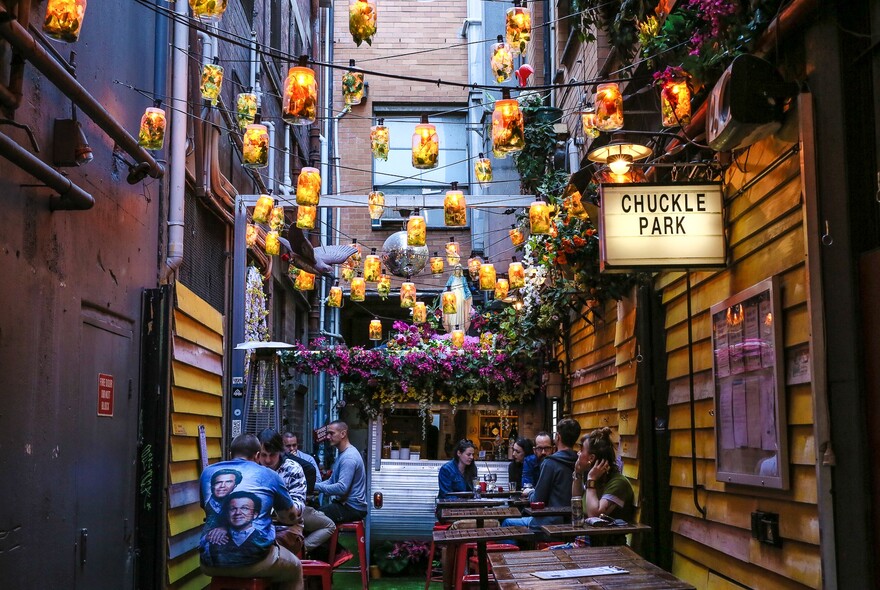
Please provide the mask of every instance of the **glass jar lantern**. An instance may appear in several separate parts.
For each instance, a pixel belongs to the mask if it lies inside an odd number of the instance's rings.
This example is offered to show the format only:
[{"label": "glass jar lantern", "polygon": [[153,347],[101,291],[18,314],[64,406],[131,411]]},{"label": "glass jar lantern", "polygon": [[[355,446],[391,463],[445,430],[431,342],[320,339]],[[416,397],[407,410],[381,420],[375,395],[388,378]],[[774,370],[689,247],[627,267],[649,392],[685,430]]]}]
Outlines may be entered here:
[{"label": "glass jar lantern", "polygon": [[362,248],[358,242],[356,238],[354,238],[349,246],[355,250],[349,257],[346,262],[350,266],[355,269],[360,269],[363,258],[362,253]]},{"label": "glass jar lantern", "polygon": [[227,8],[228,0],[189,0],[189,4],[192,11],[193,17],[208,23],[214,23],[220,20]]},{"label": "glass jar lantern", "polygon": [[413,308],[413,324],[421,324],[426,323],[427,319],[427,310],[425,302],[416,302]]},{"label": "glass jar lantern", "polygon": [[457,325],[451,334],[451,343],[453,348],[462,348],[464,344],[464,333]]},{"label": "glass jar lantern", "polygon": [[278,232],[274,230],[267,232],[265,243],[265,253],[271,256],[275,256],[280,254],[280,243],[279,236]]},{"label": "glass jar lantern", "polygon": [[243,161],[242,165],[247,168],[256,169],[267,167],[269,162],[269,136],[267,126],[255,123],[247,126],[243,138]]},{"label": "glass jar lantern", "polygon": [[370,321],[369,328],[369,340],[374,341],[382,341],[382,325],[380,320],[377,318]]},{"label": "glass jar lantern", "polygon": [[441,306],[443,314],[448,315],[453,315],[457,313],[457,295],[447,287],[448,289],[441,293]]},{"label": "glass jar lantern", "polygon": [[506,40],[514,54],[524,54],[531,37],[531,19],[530,10],[526,7],[520,6],[519,0],[514,0],[514,6],[506,10]]},{"label": "glass jar lantern", "polygon": [[294,281],[294,288],[301,291],[305,291],[314,290],[315,286],[315,275],[306,271],[300,269]]},{"label": "glass jar lantern", "polygon": [[534,201],[530,206],[529,211],[530,233],[534,235],[545,235],[550,233],[550,209],[548,203],[541,201]]},{"label": "glass jar lantern", "polygon": [[350,289],[350,297],[352,301],[359,302],[363,302],[365,299],[366,286],[364,278],[359,276],[355,276],[351,278]]},{"label": "glass jar lantern", "polygon": [[70,43],[76,42],[80,33],[88,0],[48,0],[42,31],[54,39]]},{"label": "glass jar lantern", "polygon": [[464,193],[458,189],[458,182],[452,182],[452,190],[447,191],[444,200],[444,221],[446,226],[457,227],[461,227],[465,226],[467,222],[466,209],[466,203]]},{"label": "glass jar lantern", "polygon": [[296,227],[302,229],[312,229],[315,227],[317,212],[317,207],[301,205],[297,207],[296,223]]},{"label": "glass jar lantern", "polygon": [[[521,151],[525,144],[523,115],[516,99],[507,98],[496,101],[492,117],[492,137],[494,150],[508,153]],[[509,98],[509,91],[504,90],[504,96]]]},{"label": "glass jar lantern", "polygon": [[166,115],[163,109],[156,107],[148,107],[141,118],[138,139],[138,144],[148,150],[161,150],[164,144],[166,125]]},{"label": "glass jar lantern", "polygon": [[372,43],[372,38],[375,34],[377,29],[377,17],[376,4],[369,0],[352,0],[349,5],[349,30],[355,43],[359,47],[365,40],[370,46]]},{"label": "glass jar lantern", "polygon": [[217,59],[215,57],[215,63],[205,65],[202,72],[200,87],[200,92],[203,99],[210,101],[212,106],[216,106],[218,101],[221,90],[224,77],[224,68],[216,63]]},{"label": "glass jar lantern", "polygon": [[317,84],[315,73],[312,69],[305,66],[307,60],[301,58],[300,62],[302,65],[290,67],[285,83],[282,108],[282,119],[290,125],[311,125],[316,120],[317,108]]},{"label": "glass jar lantern", "polygon": [[433,257],[430,258],[429,261],[431,272],[434,277],[437,278],[441,277],[444,271],[444,259],[435,252]]},{"label": "glass jar lantern", "polygon": [[337,308],[341,308],[343,304],[343,293],[342,289],[339,285],[337,280],[334,285],[330,288],[326,302],[328,307]]},{"label": "glass jar lantern", "polygon": [[585,137],[594,138],[598,137],[600,133],[597,123],[596,109],[591,103],[583,107],[580,113],[583,133]]},{"label": "glass jar lantern", "polygon": [[377,293],[383,301],[390,295],[391,287],[391,279],[390,275],[381,274],[379,280],[377,284]]},{"label": "glass jar lantern", "polygon": [[468,270],[470,278],[474,281],[478,280],[480,268],[482,264],[482,260],[478,257],[473,257],[468,260]]},{"label": "glass jar lantern", "polygon": [[496,284],[496,272],[492,263],[484,263],[480,265],[479,272],[479,280],[480,290],[485,291],[494,291]]},{"label": "glass jar lantern", "polygon": [[419,247],[426,245],[426,225],[425,218],[420,215],[417,209],[409,218],[407,222],[407,245]]},{"label": "glass jar lantern", "polygon": [[349,283],[352,281],[355,275],[355,270],[350,266],[344,263],[341,267],[340,275],[343,281]]},{"label": "glass jar lantern", "polygon": [[479,158],[475,160],[474,167],[475,176],[478,182],[484,187],[491,183],[493,178],[493,174],[491,160],[485,157],[483,153],[479,153]]},{"label": "glass jar lantern", "polygon": [[248,224],[246,228],[246,233],[245,240],[247,248],[253,248],[257,242],[258,234],[258,227],[253,224]]},{"label": "glass jar lantern", "polygon": [[376,249],[373,247],[371,254],[364,259],[363,266],[364,278],[367,283],[378,283],[381,275],[381,262],[379,256],[376,255]]},{"label": "glass jar lantern", "polygon": [[525,283],[525,275],[524,268],[521,262],[514,260],[508,265],[508,280],[510,289],[518,289],[523,287]]},{"label": "glass jar lantern", "polygon": [[498,300],[503,300],[508,296],[509,290],[509,284],[508,279],[504,278],[497,278],[494,291],[494,298]]},{"label": "glass jar lantern", "polygon": [[452,266],[459,264],[461,260],[460,251],[460,244],[455,241],[454,237],[450,237],[450,241],[445,244],[446,262]]},{"label": "glass jar lantern", "polygon": [[492,46],[491,50],[490,67],[497,83],[502,83],[510,79],[513,71],[513,52],[510,45],[503,41],[503,37],[499,35],[496,44]]},{"label": "glass jar lantern", "polygon": [[[343,101],[345,105],[352,106],[357,105],[361,103],[364,95],[364,73],[350,70],[343,74],[341,82],[342,86]],[[350,64],[351,69],[355,67],[355,60],[351,59]]]},{"label": "glass jar lantern", "polygon": [[402,308],[413,308],[416,301],[417,293],[415,284],[409,281],[402,283],[400,293],[400,303]]},{"label": "glass jar lantern", "polygon": [[252,219],[255,223],[267,224],[273,208],[274,206],[274,201],[271,196],[263,194],[259,197],[254,208]]},{"label": "glass jar lantern", "polygon": [[254,123],[258,106],[256,94],[249,92],[237,94],[236,103],[236,117],[240,130],[245,130],[248,125]]},{"label": "glass jar lantern", "polygon": [[686,75],[671,77],[663,83],[660,91],[662,126],[667,127],[685,126],[691,122],[691,93]]},{"label": "glass jar lantern", "polygon": [[380,220],[384,212],[385,198],[384,193],[380,191],[374,191],[369,193],[368,198],[368,203],[369,215],[372,220]]},{"label": "glass jar lantern", "polygon": [[616,131],[623,128],[624,124],[623,103],[623,98],[617,83],[605,83],[597,85],[596,96],[596,104],[595,106],[597,119],[596,124],[597,128],[601,131],[608,132]]},{"label": "glass jar lantern", "polygon": [[383,161],[387,161],[390,149],[390,136],[388,128],[384,124],[384,119],[379,118],[377,124],[371,127],[370,135],[371,151],[374,158]]},{"label": "glass jar lantern", "polygon": [[299,205],[317,206],[319,204],[321,187],[321,177],[318,169],[311,167],[305,167],[301,169],[298,179],[296,190],[296,203]]},{"label": "glass jar lantern", "polygon": [[525,240],[525,236],[523,231],[517,225],[512,225],[508,233],[512,244],[515,247],[523,244]]},{"label": "glass jar lantern", "polygon": [[285,222],[285,217],[284,208],[282,205],[278,205],[277,200],[271,211],[268,224],[271,230],[280,231],[283,229]]},{"label": "glass jar lantern", "polygon": [[432,169],[437,167],[439,156],[439,138],[436,131],[436,127],[428,122],[428,116],[423,114],[420,124],[416,125],[415,130],[412,136],[412,164],[415,169]]}]

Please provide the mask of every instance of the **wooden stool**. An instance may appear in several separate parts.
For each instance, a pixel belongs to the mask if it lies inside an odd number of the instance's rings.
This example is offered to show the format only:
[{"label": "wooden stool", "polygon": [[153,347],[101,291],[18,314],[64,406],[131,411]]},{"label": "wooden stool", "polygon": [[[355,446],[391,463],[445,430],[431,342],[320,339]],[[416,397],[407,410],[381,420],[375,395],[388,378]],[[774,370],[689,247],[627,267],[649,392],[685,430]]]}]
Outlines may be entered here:
[{"label": "wooden stool", "polygon": [[213,577],[210,586],[210,590],[269,590],[271,585],[269,579],[265,578],[247,578],[225,577]]},{"label": "wooden stool", "polygon": [[[474,581],[479,582],[479,576],[466,575],[466,569],[469,562],[468,555],[468,550],[477,550],[477,543],[462,543],[457,548],[455,560],[454,578],[455,582],[455,590],[462,590],[464,585]],[[487,553],[518,551],[520,550],[518,546],[510,544],[497,543],[487,543]]]},{"label": "wooden stool", "polygon": [[304,580],[310,577],[321,577],[322,590],[331,590],[332,586],[331,578],[332,576],[332,569],[329,563],[324,562],[317,560],[301,560],[302,568],[302,572]]},{"label": "wooden stool", "polygon": [[[432,537],[428,558],[428,562],[426,576],[425,590],[429,589],[431,582],[435,581],[442,582],[442,571],[440,576],[434,576],[433,564],[436,547]],[[434,523],[433,531],[446,530],[452,525],[450,524]]]},{"label": "wooden stool", "polygon": [[[347,572],[354,572],[360,570],[362,581],[362,589],[367,590],[369,585],[369,575],[365,537],[365,529],[364,520],[347,523],[338,523],[336,529],[330,540],[330,552],[329,561],[334,571]],[[341,531],[355,532],[358,548],[359,568],[350,567],[346,568],[340,567],[345,561],[337,561],[336,555],[338,543],[338,536]]]}]

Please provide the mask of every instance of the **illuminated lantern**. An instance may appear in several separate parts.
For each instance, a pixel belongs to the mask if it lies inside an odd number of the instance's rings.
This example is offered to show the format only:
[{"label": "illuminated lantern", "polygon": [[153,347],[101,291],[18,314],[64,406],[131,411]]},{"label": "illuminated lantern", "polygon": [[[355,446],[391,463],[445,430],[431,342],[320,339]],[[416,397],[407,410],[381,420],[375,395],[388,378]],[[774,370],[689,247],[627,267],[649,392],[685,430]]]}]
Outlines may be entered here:
[{"label": "illuminated lantern", "polygon": [[483,153],[479,153],[479,157],[474,164],[474,170],[476,179],[481,185],[485,186],[492,182],[493,177],[491,161],[487,158],[485,158]]},{"label": "illuminated lantern", "polygon": [[481,348],[485,349],[489,349],[493,348],[494,344],[494,335],[490,332],[485,332],[480,334],[480,344]]},{"label": "illuminated lantern", "polygon": [[493,149],[507,153],[521,151],[525,145],[524,126],[524,119],[517,100],[509,98],[509,90],[503,89],[503,99],[496,101],[492,117],[492,131]]},{"label": "illuminated lantern", "polygon": [[360,268],[362,260],[362,249],[355,237],[350,245],[355,251],[354,253],[350,255],[346,262],[350,267],[356,269]]},{"label": "illuminated lantern", "polygon": [[457,296],[455,292],[451,291],[450,287],[447,287],[445,291],[441,293],[441,304],[442,312],[447,315],[453,315],[457,313]]},{"label": "illuminated lantern", "polygon": [[451,343],[454,348],[462,348],[464,344],[464,331],[460,330],[458,324],[455,328],[451,334]]},{"label": "illuminated lantern", "polygon": [[256,94],[249,92],[237,94],[236,103],[236,117],[240,130],[244,130],[250,124],[254,123],[258,105]]},{"label": "illuminated lantern", "polygon": [[212,106],[216,106],[220,95],[224,74],[224,68],[218,64],[218,59],[214,58],[214,63],[205,65],[202,72],[200,87],[200,92],[203,99],[210,101]]},{"label": "illuminated lantern", "polygon": [[81,28],[87,4],[87,0],[48,0],[42,31],[54,39],[71,43],[77,41]]},{"label": "illuminated lantern", "polygon": [[364,278],[366,282],[373,283],[378,283],[381,275],[381,263],[380,259],[376,254],[376,250],[374,247],[369,255],[365,258],[363,265]]},{"label": "illuminated lantern", "polygon": [[296,203],[299,205],[305,205],[316,206],[319,204],[321,187],[321,177],[318,169],[310,167],[304,167],[300,172],[297,183],[296,192]]},{"label": "illuminated lantern", "polygon": [[495,299],[501,300],[505,299],[508,295],[509,289],[509,284],[508,279],[504,278],[498,278],[495,285],[494,296]]},{"label": "illuminated lantern", "polygon": [[390,275],[382,274],[379,279],[377,286],[377,292],[381,299],[384,300],[389,296],[391,289],[391,279]]},{"label": "illuminated lantern", "polygon": [[280,246],[279,235],[277,231],[269,231],[266,236],[265,247],[265,253],[271,256],[280,255]]},{"label": "illuminated lantern", "polygon": [[302,205],[297,207],[296,227],[302,229],[313,229],[315,225],[317,213],[317,208],[313,206],[306,206]]},{"label": "illuminated lantern", "polygon": [[492,155],[497,159],[505,159],[509,156],[508,152],[496,149],[493,145]]},{"label": "illuminated lantern", "polygon": [[431,272],[434,277],[441,277],[443,273],[444,269],[444,260],[441,256],[440,258],[435,251],[433,258],[432,256],[429,261]]},{"label": "illuminated lantern", "polygon": [[514,247],[518,246],[524,243],[525,239],[524,232],[519,227],[515,225],[511,225],[511,229],[509,231],[509,235],[511,242]]},{"label": "illuminated lantern", "polygon": [[446,259],[447,263],[453,266],[459,264],[461,260],[460,251],[460,244],[455,241],[454,237],[450,237],[450,241],[445,244]]},{"label": "illuminated lantern", "polygon": [[326,302],[327,306],[335,308],[341,308],[343,304],[343,292],[337,280],[331,288],[330,288]]},{"label": "illuminated lantern", "polygon": [[407,244],[410,246],[424,246],[426,243],[426,225],[425,218],[420,215],[418,210],[415,210],[413,214],[408,218],[407,227]]},{"label": "illuminated lantern", "polygon": [[624,127],[623,98],[618,86],[616,83],[605,83],[597,85],[596,96],[596,114],[597,118],[596,125],[599,130],[607,132],[616,131]]},{"label": "illuminated lantern", "polygon": [[586,104],[580,112],[583,132],[586,137],[595,138],[599,136],[600,132],[597,125],[597,116],[595,107],[591,104]]},{"label": "illuminated lantern", "polygon": [[495,76],[496,82],[501,83],[507,81],[511,77],[513,70],[513,53],[510,46],[502,40],[503,38],[500,34],[497,39],[498,43],[492,46],[491,52],[490,65],[493,75]]},{"label": "illuminated lantern", "polygon": [[317,85],[315,73],[311,68],[306,67],[308,57],[304,56],[300,58],[300,65],[290,68],[285,83],[282,110],[282,119],[290,125],[310,125],[315,122],[317,111]]},{"label": "illuminated lantern", "polygon": [[268,195],[260,195],[254,208],[252,218],[255,223],[260,223],[267,224],[273,208],[274,206],[274,200]]},{"label": "illuminated lantern", "polygon": [[351,0],[349,7],[349,29],[353,39],[358,47],[365,41],[370,45],[377,29],[377,13],[375,3],[369,0]]},{"label": "illuminated lantern", "polygon": [[439,155],[439,140],[435,126],[429,123],[427,115],[422,115],[420,124],[416,125],[415,130],[412,136],[412,164],[415,169],[431,169],[437,167]]},{"label": "illuminated lantern", "polygon": [[284,207],[280,205],[277,205],[277,201],[271,212],[268,224],[271,230],[280,231],[284,228],[285,220]]},{"label": "illuminated lantern", "polygon": [[462,191],[458,190],[458,182],[452,182],[452,190],[446,192],[444,200],[444,220],[446,226],[460,227],[466,225],[466,204],[464,195]]},{"label": "illuminated lantern", "polygon": [[531,18],[529,8],[520,6],[519,0],[514,0],[514,6],[506,11],[506,40],[514,54],[524,54],[531,37]]},{"label": "illuminated lantern", "polygon": [[388,128],[384,124],[384,119],[379,118],[377,125],[371,127],[370,135],[371,149],[374,158],[387,161],[390,149],[390,136]]},{"label": "illuminated lantern", "polygon": [[413,322],[416,324],[424,324],[427,320],[427,310],[425,302],[416,302],[413,308]]},{"label": "illuminated lantern", "polygon": [[243,138],[243,161],[242,165],[247,168],[257,169],[267,167],[269,160],[269,138],[267,126],[257,123],[247,125]]},{"label": "illuminated lantern", "polygon": [[247,248],[252,248],[255,246],[258,236],[258,230],[257,226],[252,224],[248,224],[246,228],[246,235],[245,239]]},{"label": "illuminated lantern", "polygon": [[482,260],[478,257],[473,257],[468,260],[468,269],[471,280],[478,280],[480,268],[482,264]]},{"label": "illuminated lantern", "polygon": [[194,17],[206,22],[211,23],[219,21],[227,8],[228,0],[189,0],[189,4],[191,8]]},{"label": "illuminated lantern", "polygon": [[148,150],[161,150],[164,144],[165,133],[166,129],[166,115],[164,110],[158,107],[158,103],[156,107],[148,107],[142,116],[139,129],[138,144]]},{"label": "illuminated lantern", "polygon": [[382,326],[381,322],[378,318],[374,318],[376,319],[371,320],[369,326],[369,340],[374,341],[382,341]]},{"label": "illuminated lantern", "polygon": [[492,263],[485,263],[480,265],[479,272],[479,277],[480,289],[483,291],[494,291],[496,284],[496,272]]},{"label": "illuminated lantern", "polygon": [[294,288],[301,291],[315,290],[315,275],[300,269],[294,281]]},{"label": "illuminated lantern", "polygon": [[415,304],[417,295],[415,283],[410,282],[405,282],[401,284],[400,297],[401,308],[413,308]]},{"label": "illuminated lantern", "polygon": [[525,283],[525,274],[523,265],[515,259],[508,265],[509,289],[518,289],[523,287]]},{"label": "illuminated lantern", "polygon": [[385,199],[384,193],[380,191],[374,191],[369,193],[368,198],[368,205],[370,218],[373,220],[381,219],[384,211]]},{"label": "illuminated lantern", "polygon": [[662,84],[660,93],[662,124],[665,127],[683,126],[689,124],[691,119],[691,94],[687,76],[683,73],[669,78]]},{"label": "illuminated lantern", "polygon": [[[352,106],[360,104],[363,98],[364,92],[364,76],[363,72],[349,71],[342,76],[342,91],[344,104]],[[355,60],[350,59],[350,67],[355,68]]]},{"label": "illuminated lantern", "polygon": [[547,235],[550,231],[550,212],[549,205],[542,201],[535,201],[531,203],[529,210],[530,233],[534,235]]},{"label": "illuminated lantern", "polygon": [[350,297],[352,301],[361,302],[365,300],[366,285],[363,277],[357,276],[351,277],[350,292]]},{"label": "illuminated lantern", "polygon": [[346,282],[350,282],[353,280],[355,271],[354,269],[347,265],[343,265],[341,268],[341,276],[342,280]]}]

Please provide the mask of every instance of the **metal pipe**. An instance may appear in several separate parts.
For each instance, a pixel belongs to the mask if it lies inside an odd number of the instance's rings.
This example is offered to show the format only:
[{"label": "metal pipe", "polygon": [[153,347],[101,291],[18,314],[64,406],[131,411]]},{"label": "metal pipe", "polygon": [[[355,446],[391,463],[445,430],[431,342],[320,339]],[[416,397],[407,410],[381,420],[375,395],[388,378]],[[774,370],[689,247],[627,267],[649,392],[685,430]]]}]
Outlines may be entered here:
[{"label": "metal pipe", "polygon": [[[11,64],[9,76],[9,82],[7,87],[0,87],[0,102],[11,111],[15,110],[21,105],[22,95],[23,77],[25,61],[18,52],[14,52],[11,59]],[[19,0],[16,11],[17,17],[23,28],[28,29],[31,6],[31,0]]]},{"label": "metal pipe", "polygon": [[268,170],[267,189],[273,193],[275,189],[275,180],[276,132],[275,124],[271,121],[261,121],[267,127],[269,139],[270,153],[268,164]]},{"label": "metal pipe", "polygon": [[0,133],[0,154],[14,164],[43,182],[50,188],[58,192],[60,198],[52,202],[51,209],[56,210],[88,210],[94,205],[94,198],[77,185],[35,156],[5,134]]},{"label": "metal pipe", "polygon": [[688,349],[689,383],[690,425],[692,481],[693,501],[694,505],[703,518],[707,518],[707,513],[706,508],[700,505],[698,496],[696,434],[695,398],[693,341],[692,318],[691,291],[690,271],[685,271],[686,279],[687,317]]},{"label": "metal pipe", "polygon": [[284,155],[283,178],[280,187],[281,192],[286,196],[290,196],[292,189],[292,183],[290,167],[291,153],[291,133],[289,124],[285,123],[283,126],[284,140]]},{"label": "metal pipe", "polygon": [[[168,55],[168,42],[169,38],[168,19],[158,10],[155,16],[154,51],[154,75],[153,90],[155,99],[165,94],[167,81]],[[158,9],[167,9],[169,3],[165,0],[154,0]]]},{"label": "metal pipe", "polygon": [[171,102],[171,119],[169,161],[170,166],[167,259],[166,264],[169,273],[177,269],[183,261],[184,231],[184,209],[186,178],[187,119],[189,110],[187,100],[188,48],[187,3],[175,2],[176,18],[173,29],[172,73],[170,104]]},{"label": "metal pipe", "polygon": [[145,149],[138,145],[137,140],[127,132],[112,115],[105,110],[98,100],[94,97],[69,73],[46,52],[19,22],[11,18],[9,11],[0,5],[0,35],[9,42],[11,46],[30,62],[60,90],[67,96],[128,154],[138,162],[146,164],[146,173],[153,178],[161,178],[166,170]]}]

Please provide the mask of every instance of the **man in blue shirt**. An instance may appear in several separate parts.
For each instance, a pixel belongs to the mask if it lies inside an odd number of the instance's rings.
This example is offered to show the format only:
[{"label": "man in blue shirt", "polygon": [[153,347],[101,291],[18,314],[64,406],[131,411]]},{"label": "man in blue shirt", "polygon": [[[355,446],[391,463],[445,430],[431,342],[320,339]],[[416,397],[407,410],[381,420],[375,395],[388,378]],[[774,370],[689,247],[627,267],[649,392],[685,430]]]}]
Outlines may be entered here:
[{"label": "man in blue shirt", "polygon": [[366,475],[364,463],[358,450],[349,441],[347,424],[341,421],[334,421],[327,426],[327,434],[329,442],[338,452],[331,477],[326,481],[316,483],[315,490],[332,497],[332,501],[319,509],[336,523],[352,522],[364,519],[367,514],[366,491]]}]

